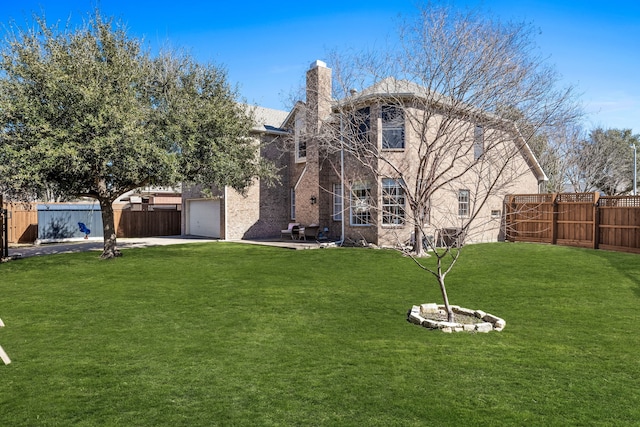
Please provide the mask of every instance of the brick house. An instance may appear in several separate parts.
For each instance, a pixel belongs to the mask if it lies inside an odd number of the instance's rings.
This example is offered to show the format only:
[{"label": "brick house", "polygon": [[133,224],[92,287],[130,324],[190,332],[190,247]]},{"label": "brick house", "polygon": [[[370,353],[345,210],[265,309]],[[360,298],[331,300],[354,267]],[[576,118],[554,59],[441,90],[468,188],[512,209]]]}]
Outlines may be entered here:
[{"label": "brick house", "polygon": [[[282,173],[279,185],[270,187],[257,180],[243,195],[229,187],[221,188],[213,187],[205,191],[200,187],[183,185],[182,198],[182,234],[218,238],[225,240],[236,240],[278,236],[283,224],[286,228],[289,212],[289,177],[287,173]],[[271,160],[283,171],[287,171],[289,159],[280,147],[288,137],[288,131],[279,127],[289,115],[286,111],[255,107],[254,114],[257,123],[252,130],[252,135],[260,144],[260,155]]]},{"label": "brick house", "polygon": [[[332,72],[322,61],[315,61],[306,74],[306,100],[298,102],[289,113],[257,108],[258,123],[254,135],[263,142],[261,154],[276,162],[282,171],[281,183],[272,189],[256,183],[245,197],[227,189],[214,192],[214,198],[198,197],[197,192],[183,191],[184,234],[200,234],[228,239],[277,237],[289,222],[318,225],[320,230],[333,239],[363,240],[380,245],[392,245],[410,240],[415,229],[410,220],[403,189],[393,171],[387,165],[379,164],[373,169],[364,168],[351,157],[335,149],[345,134],[334,132],[337,127],[344,128],[341,121],[346,109],[363,112],[361,122],[353,124],[353,113],[348,120],[355,132],[363,136],[373,149],[408,166],[404,181],[413,180],[417,142],[419,138],[408,114],[398,116],[395,105],[399,102],[412,106],[412,100],[420,97],[422,88],[393,79],[385,79],[359,93],[353,92],[342,100],[332,99]],[[426,233],[436,235],[442,227],[456,227],[469,205],[470,189],[478,186],[462,178],[449,184],[451,188],[432,194],[430,204],[439,208],[431,211],[424,224]],[[522,139],[517,156],[510,160],[519,172],[511,179],[509,193],[537,193],[545,175],[527,144]],[[468,237],[467,242],[495,241],[499,239],[502,205],[505,193],[491,196],[483,207],[478,217],[480,226]],[[474,141],[478,136],[477,118],[461,117],[458,128],[463,130],[462,143],[466,145],[468,136],[469,156],[474,157]],[[200,230],[200,222],[209,223],[206,212],[220,212],[211,218],[218,229]],[[460,218],[446,216],[444,212],[457,212]],[[486,132],[506,132],[492,129]]]}]

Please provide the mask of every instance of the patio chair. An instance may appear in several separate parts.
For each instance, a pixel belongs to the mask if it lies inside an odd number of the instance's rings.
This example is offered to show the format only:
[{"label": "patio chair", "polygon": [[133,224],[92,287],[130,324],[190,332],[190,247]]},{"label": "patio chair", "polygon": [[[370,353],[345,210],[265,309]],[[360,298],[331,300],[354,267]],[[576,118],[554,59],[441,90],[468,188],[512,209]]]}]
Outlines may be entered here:
[{"label": "patio chair", "polygon": [[295,223],[291,222],[293,223],[289,223],[287,229],[283,230],[281,230],[281,238],[288,237],[292,239],[294,238],[293,233],[294,227],[299,227],[300,224],[299,223]]}]

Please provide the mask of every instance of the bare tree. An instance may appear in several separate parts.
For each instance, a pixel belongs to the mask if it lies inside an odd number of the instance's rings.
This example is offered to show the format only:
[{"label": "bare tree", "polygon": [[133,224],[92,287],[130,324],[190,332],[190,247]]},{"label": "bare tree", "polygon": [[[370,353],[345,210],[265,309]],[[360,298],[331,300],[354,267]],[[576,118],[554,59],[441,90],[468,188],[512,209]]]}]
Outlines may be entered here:
[{"label": "bare tree", "polygon": [[584,192],[601,191],[608,195],[617,195],[629,192],[633,187],[632,179],[633,175],[632,154],[630,144],[640,144],[640,135],[633,135],[631,129],[611,129],[595,128],[590,133],[588,137],[580,139],[570,154],[571,166],[569,178],[575,192]]},{"label": "bare tree", "polygon": [[560,193],[568,191],[572,186],[576,171],[577,173],[575,156],[578,152],[577,148],[581,145],[585,138],[583,128],[575,123],[561,124],[553,128],[546,129],[530,139],[529,143],[548,179],[545,185],[544,191],[551,193]]},{"label": "bare tree", "polygon": [[[450,321],[454,319],[444,280],[459,258],[462,239],[478,240],[490,230],[499,228],[503,196],[516,186],[534,192],[544,175],[527,142],[540,131],[571,121],[578,115],[572,88],[557,89],[558,76],[537,53],[533,40],[535,29],[524,23],[501,23],[476,14],[428,4],[420,8],[414,18],[403,22],[399,28],[399,44],[388,51],[361,52],[353,56],[334,54],[331,60],[334,70],[334,98],[343,100],[335,104],[332,125],[324,127],[323,141],[328,154],[341,152],[344,156],[344,182],[350,194],[351,210],[362,210],[361,221],[379,221],[402,244],[406,238],[393,225],[402,225],[413,230],[412,246],[401,249],[412,257],[417,265],[434,276],[438,282]],[[358,185],[359,177],[375,177],[375,184],[370,187]],[[435,263],[424,261],[425,247],[435,256]]]}]

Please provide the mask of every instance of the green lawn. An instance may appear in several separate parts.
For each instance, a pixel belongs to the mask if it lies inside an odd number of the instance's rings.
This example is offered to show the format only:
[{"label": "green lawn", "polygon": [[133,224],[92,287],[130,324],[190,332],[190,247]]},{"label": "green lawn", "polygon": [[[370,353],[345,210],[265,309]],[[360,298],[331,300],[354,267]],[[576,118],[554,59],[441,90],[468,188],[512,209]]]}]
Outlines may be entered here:
[{"label": "green lawn", "polygon": [[435,281],[396,252],[361,249],[339,249],[299,251],[236,244],[212,243],[125,250],[123,258],[100,262],[97,253],[68,254],[26,259],[0,265],[0,317],[7,327],[0,329],[0,343],[14,363],[0,367],[0,426],[281,426],[302,425],[355,426],[638,425],[640,414],[640,255],[526,244],[485,244],[465,247],[459,264],[448,279],[450,300],[454,304],[490,312],[507,320],[505,331],[486,334],[444,334],[407,323],[406,314],[413,304],[441,302]]}]

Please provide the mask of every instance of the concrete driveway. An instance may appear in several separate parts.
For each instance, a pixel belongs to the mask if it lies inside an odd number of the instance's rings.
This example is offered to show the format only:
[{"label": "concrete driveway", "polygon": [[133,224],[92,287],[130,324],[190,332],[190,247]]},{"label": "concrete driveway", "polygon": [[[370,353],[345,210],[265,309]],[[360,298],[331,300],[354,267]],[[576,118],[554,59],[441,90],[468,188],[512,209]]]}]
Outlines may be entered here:
[{"label": "concrete driveway", "polygon": [[[102,239],[95,240],[34,245],[21,245],[9,247],[9,257],[14,258],[21,258],[33,256],[92,251],[100,251],[104,248]],[[211,239],[188,236],[166,236],[162,237],[134,238],[118,238],[117,243],[119,249],[135,248],[179,244],[210,242],[214,242],[218,239]]]}]

